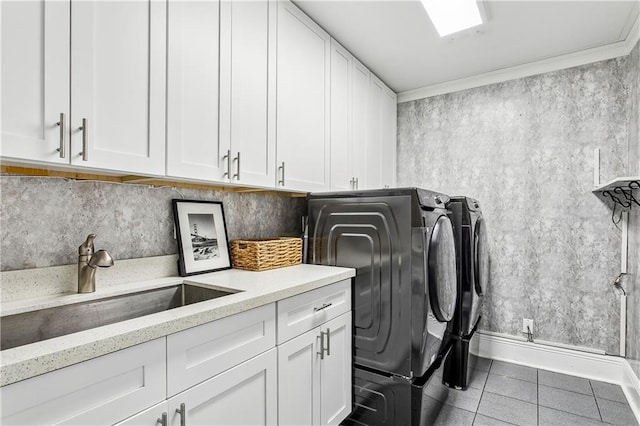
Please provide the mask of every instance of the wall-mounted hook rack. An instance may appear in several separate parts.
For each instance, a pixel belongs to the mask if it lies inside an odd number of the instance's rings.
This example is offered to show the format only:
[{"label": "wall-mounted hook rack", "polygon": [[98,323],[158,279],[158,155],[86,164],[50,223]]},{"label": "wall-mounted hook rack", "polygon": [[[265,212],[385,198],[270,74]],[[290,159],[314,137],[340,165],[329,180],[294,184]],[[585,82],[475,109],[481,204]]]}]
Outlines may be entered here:
[{"label": "wall-mounted hook rack", "polygon": [[[603,185],[597,186],[591,191],[607,204],[612,205],[612,214],[611,219],[615,225],[622,232],[621,245],[621,262],[620,269],[621,273],[627,273],[628,247],[628,224],[629,212],[633,207],[640,208],[640,176],[624,177],[617,178]],[[617,208],[621,208],[618,220],[616,220],[616,212]]]},{"label": "wall-mounted hook rack", "polygon": [[640,176],[635,177],[625,177],[617,178],[603,185],[598,186],[591,191],[606,201],[612,201],[614,208],[618,207],[624,210],[629,210],[635,206],[640,207],[640,180]]}]

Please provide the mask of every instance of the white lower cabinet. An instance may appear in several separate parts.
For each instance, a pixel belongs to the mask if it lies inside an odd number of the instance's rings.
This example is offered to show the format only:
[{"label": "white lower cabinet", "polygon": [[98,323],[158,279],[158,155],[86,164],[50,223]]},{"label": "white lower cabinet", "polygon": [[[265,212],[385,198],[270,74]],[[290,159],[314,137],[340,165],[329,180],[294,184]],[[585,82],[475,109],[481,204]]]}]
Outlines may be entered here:
[{"label": "white lower cabinet", "polygon": [[277,425],[277,353],[275,348],[262,354],[224,372],[168,400],[169,408],[169,425]]},{"label": "white lower cabinet", "polygon": [[279,425],[338,425],[351,411],[351,311],[343,315],[297,337],[278,347],[278,366],[279,384],[278,389]]},{"label": "white lower cabinet", "polygon": [[167,336],[167,396],[171,397],[209,378],[217,375],[246,360],[275,347],[276,337],[276,321],[275,304],[272,303],[195,327]]},{"label": "white lower cabinet", "polygon": [[320,359],[320,425],[338,425],[352,411],[352,322],[351,311],[325,324],[320,329],[325,331],[327,340],[330,344],[324,359]]},{"label": "white lower cabinet", "polygon": [[[347,280],[278,302],[278,321],[279,337],[285,335],[291,339],[278,345],[278,408],[280,425],[338,425],[351,412],[352,372],[352,324],[351,311],[340,306],[351,307],[350,282]],[[285,332],[295,330],[300,333],[293,338]],[[300,324],[313,324],[301,331]],[[308,305],[311,309],[305,309]]]},{"label": "white lower cabinet", "polygon": [[[274,303],[256,308],[125,349],[0,388],[1,410],[0,424],[59,424],[96,425],[117,424],[122,426],[217,425],[337,425],[351,412],[351,304],[350,281],[345,280]],[[284,339],[280,346],[276,346],[276,334]]]},{"label": "white lower cabinet", "polygon": [[1,425],[28,424],[38,425],[53,424],[76,425],[102,425],[116,423],[146,408],[163,401],[166,397],[166,368],[165,339],[161,338],[12,384],[1,388]]}]

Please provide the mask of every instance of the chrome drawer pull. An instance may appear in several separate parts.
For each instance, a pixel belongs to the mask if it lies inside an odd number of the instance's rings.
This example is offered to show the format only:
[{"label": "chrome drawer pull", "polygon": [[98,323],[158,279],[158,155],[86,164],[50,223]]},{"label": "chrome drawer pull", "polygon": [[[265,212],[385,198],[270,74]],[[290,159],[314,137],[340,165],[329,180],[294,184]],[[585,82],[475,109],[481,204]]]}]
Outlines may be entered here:
[{"label": "chrome drawer pull", "polygon": [[237,163],[236,165],[237,167],[237,173],[233,175],[233,179],[234,178],[239,181],[240,179],[240,152],[238,152],[237,155],[237,157],[233,160],[238,162]]},{"label": "chrome drawer pull", "polygon": [[282,179],[280,180],[278,180],[278,184],[282,185],[280,186],[285,186],[285,162],[282,162],[281,166],[278,167],[278,170],[282,170]]},{"label": "chrome drawer pull", "polygon": [[330,356],[330,330],[328,327],[326,333],[327,338],[327,342],[326,351],[327,356]]},{"label": "chrome drawer pull", "polygon": [[181,403],[180,406],[180,408],[175,410],[176,413],[180,414],[180,426],[185,426],[186,424],[186,410],[185,403]]},{"label": "chrome drawer pull", "polygon": [[316,353],[320,355],[320,359],[323,360],[324,358],[324,354],[325,350],[324,345],[324,335],[325,333],[321,331],[320,334],[319,338],[320,340],[320,351]]},{"label": "chrome drawer pull", "polygon": [[221,158],[224,160],[226,159],[227,163],[227,171],[223,174],[223,178],[226,177],[230,179],[231,177],[230,173],[231,167],[231,151],[229,150],[227,150],[227,154]]},{"label": "chrome drawer pull", "polygon": [[55,123],[59,126],[60,130],[60,134],[59,137],[60,141],[59,148],[55,150],[60,153],[60,158],[65,158],[66,155],[65,150],[65,115],[64,113],[60,113],[60,119],[58,123]]},{"label": "chrome drawer pull", "polygon": [[88,161],[88,120],[84,118],[82,120],[82,126],[78,129],[82,131],[82,147],[83,151],[78,154],[81,156],[83,161]]},{"label": "chrome drawer pull", "polygon": [[325,309],[333,305],[331,304],[333,303],[325,303],[325,304],[318,308],[314,307],[314,312],[317,312]]},{"label": "chrome drawer pull", "polygon": [[165,412],[163,412],[161,418],[158,418],[156,423],[160,423],[161,425],[162,426],[168,426],[168,414]]}]

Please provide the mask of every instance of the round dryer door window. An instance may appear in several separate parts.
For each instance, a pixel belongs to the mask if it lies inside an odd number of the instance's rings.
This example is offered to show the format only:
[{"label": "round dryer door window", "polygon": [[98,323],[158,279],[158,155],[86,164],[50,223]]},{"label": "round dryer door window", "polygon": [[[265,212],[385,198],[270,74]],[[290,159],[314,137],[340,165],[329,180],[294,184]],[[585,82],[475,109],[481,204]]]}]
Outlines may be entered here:
[{"label": "round dryer door window", "polygon": [[438,218],[434,227],[429,244],[428,263],[429,291],[429,295],[433,313],[437,320],[441,322],[446,322],[452,319],[455,312],[457,293],[455,244],[452,225],[448,217],[443,215]]}]

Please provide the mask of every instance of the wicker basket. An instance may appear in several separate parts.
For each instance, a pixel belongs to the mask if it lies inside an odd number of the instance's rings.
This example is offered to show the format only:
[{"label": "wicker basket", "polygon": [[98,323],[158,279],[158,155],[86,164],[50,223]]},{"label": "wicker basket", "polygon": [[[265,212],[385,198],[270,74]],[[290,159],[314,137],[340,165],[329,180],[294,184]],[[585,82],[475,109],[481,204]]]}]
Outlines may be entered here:
[{"label": "wicker basket", "polygon": [[232,260],[234,268],[255,271],[259,271],[300,264],[302,260],[302,239],[291,237],[277,237],[269,239],[233,240],[230,243]]}]

